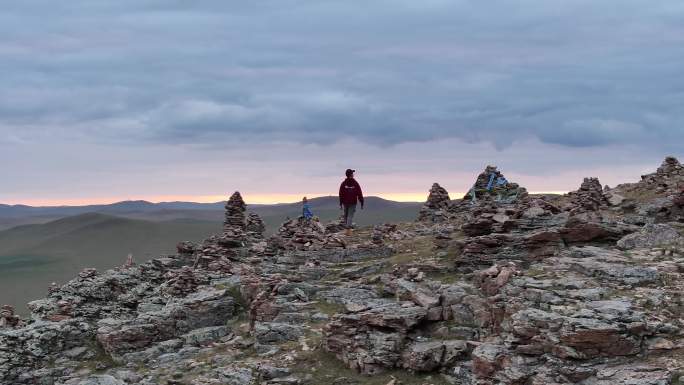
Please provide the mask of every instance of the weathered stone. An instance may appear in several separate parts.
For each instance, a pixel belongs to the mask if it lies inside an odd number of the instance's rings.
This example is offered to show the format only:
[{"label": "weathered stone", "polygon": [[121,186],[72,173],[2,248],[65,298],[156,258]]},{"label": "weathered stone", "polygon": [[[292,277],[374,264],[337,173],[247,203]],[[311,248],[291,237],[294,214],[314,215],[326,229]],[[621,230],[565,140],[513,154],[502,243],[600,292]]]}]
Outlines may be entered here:
[{"label": "weathered stone", "polygon": [[426,202],[422,207],[419,214],[418,220],[425,222],[442,222],[448,219],[451,202],[448,192],[438,184],[434,183],[431,188]]},{"label": "weathered stone", "polygon": [[288,341],[292,341],[296,340],[304,334],[304,330],[301,326],[282,323],[270,322],[272,323],[257,323],[254,332],[255,337],[259,343],[266,344],[280,343]]},{"label": "weathered stone", "polygon": [[626,236],[617,241],[617,245],[619,248],[627,250],[638,248],[648,248],[661,246],[684,245],[684,239],[676,229],[666,224],[647,224],[638,232]]}]

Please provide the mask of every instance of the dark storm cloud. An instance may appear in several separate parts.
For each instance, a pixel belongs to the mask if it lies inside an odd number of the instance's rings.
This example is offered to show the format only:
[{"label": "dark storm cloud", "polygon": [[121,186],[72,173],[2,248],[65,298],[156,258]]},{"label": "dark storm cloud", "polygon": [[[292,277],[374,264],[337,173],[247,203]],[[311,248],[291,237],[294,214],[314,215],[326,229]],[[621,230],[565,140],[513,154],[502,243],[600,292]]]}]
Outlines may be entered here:
[{"label": "dark storm cloud", "polygon": [[89,142],[229,144],[282,141],[325,144],[352,137],[379,146],[456,137],[469,142],[487,141],[503,149],[515,141],[534,140],[571,147],[644,144],[659,152],[684,141],[684,77],[680,76],[684,60],[684,5],[678,1],[504,1],[295,1],[109,1],[79,0],[56,2],[26,0],[4,5],[0,20],[0,145],[13,141],[67,140]]}]

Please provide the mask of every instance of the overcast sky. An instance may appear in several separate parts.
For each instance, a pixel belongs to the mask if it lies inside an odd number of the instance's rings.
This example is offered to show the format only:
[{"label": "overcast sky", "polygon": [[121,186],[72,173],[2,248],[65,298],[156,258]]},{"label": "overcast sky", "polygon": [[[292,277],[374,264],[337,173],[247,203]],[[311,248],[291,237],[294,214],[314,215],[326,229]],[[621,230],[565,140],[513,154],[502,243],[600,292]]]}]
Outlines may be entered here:
[{"label": "overcast sky", "polygon": [[23,0],[3,3],[0,15],[0,202],[38,204],[104,202],[126,199],[173,200],[217,200],[239,189],[252,201],[292,200],[303,195],[335,194],[345,168],[354,168],[366,192],[404,199],[423,197],[435,180],[454,193],[466,191],[485,165],[495,163],[509,178],[535,191],[565,191],[577,188],[583,176],[599,176],[604,184],[638,180],[640,174],[654,170],[666,155],[684,156],[684,4],[681,0],[645,1],[617,0],[524,0],[498,1],[389,0],[337,1],[315,0],[192,1],[94,0],[45,1]]}]

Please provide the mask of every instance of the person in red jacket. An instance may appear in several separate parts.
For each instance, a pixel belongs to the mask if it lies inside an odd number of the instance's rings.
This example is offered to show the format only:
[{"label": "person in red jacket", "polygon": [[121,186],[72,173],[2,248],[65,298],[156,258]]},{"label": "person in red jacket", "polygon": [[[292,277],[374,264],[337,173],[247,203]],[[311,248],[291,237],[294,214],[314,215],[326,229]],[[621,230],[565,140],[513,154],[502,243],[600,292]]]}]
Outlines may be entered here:
[{"label": "person in red jacket", "polygon": [[346,234],[350,236],[353,223],[353,217],[356,211],[357,201],[361,206],[362,210],[364,206],[364,200],[362,190],[360,185],[354,178],[354,174],[355,170],[347,169],[345,173],[346,179],[340,184],[339,195],[340,208],[344,213],[344,222],[346,229]]}]

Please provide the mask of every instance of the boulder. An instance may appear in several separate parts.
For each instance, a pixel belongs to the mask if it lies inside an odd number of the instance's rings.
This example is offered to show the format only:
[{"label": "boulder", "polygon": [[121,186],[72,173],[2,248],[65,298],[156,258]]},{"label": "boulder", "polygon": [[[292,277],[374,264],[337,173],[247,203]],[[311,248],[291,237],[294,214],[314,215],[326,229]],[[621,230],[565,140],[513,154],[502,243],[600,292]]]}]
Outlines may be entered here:
[{"label": "boulder", "polygon": [[296,340],[304,334],[304,328],[300,326],[285,323],[269,322],[265,322],[263,323],[257,323],[255,327],[254,334],[257,341],[262,344],[273,344]]},{"label": "boulder", "polygon": [[122,320],[106,319],[99,322],[99,328],[97,332],[97,338],[106,352],[118,357],[125,353],[140,350],[148,347],[153,343],[177,338],[193,330],[207,327],[224,325],[235,313],[237,306],[233,297],[224,289],[208,288],[183,298],[170,300],[161,310],[138,314],[135,318],[128,320]]},{"label": "boulder", "polygon": [[618,240],[617,245],[620,249],[627,250],[639,248],[650,248],[654,247],[680,245],[684,243],[684,237],[674,228],[667,224],[646,224],[640,231],[628,235]]}]

